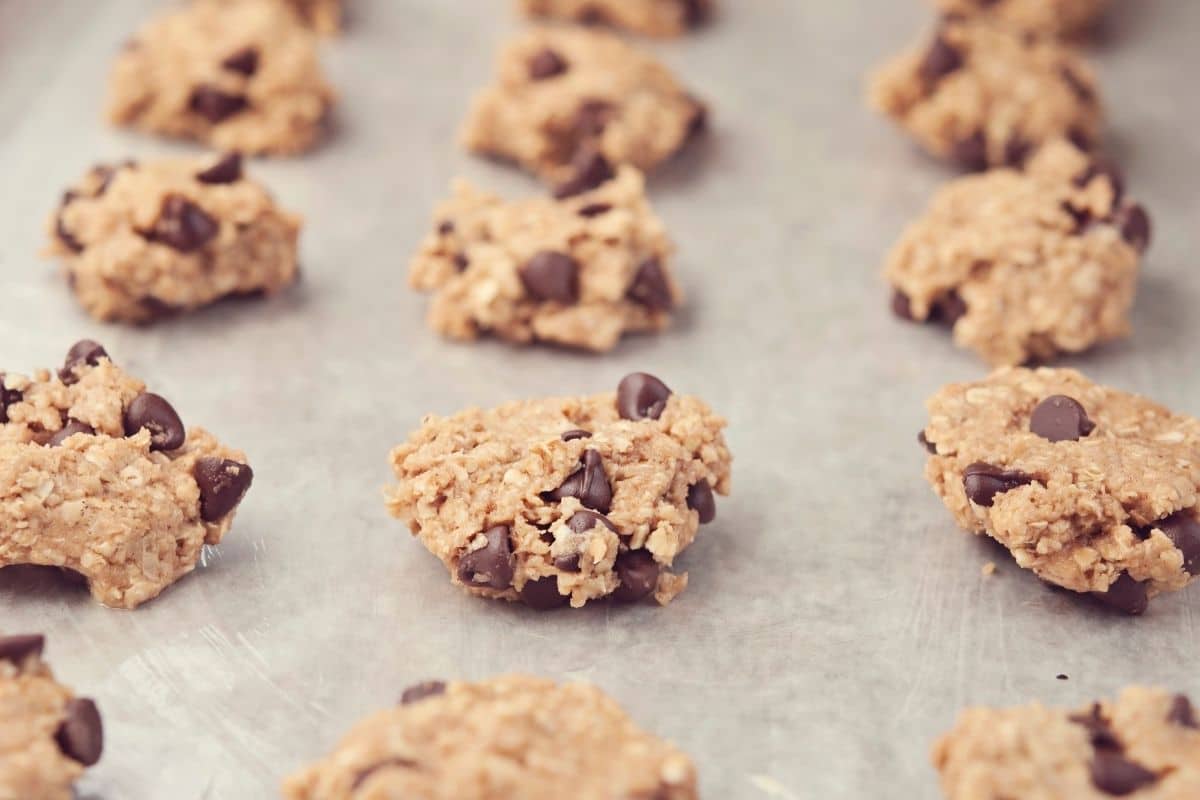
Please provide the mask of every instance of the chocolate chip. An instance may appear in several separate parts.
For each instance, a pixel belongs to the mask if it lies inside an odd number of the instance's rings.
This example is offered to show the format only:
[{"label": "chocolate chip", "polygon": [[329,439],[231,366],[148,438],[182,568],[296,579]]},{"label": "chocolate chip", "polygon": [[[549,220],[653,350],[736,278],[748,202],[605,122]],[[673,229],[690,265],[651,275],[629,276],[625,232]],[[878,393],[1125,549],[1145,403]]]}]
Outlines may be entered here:
[{"label": "chocolate chip", "polygon": [[633,550],[618,554],[613,569],[621,582],[611,595],[614,600],[621,602],[634,602],[647,596],[655,590],[660,572],[660,567],[649,552],[645,550]]},{"label": "chocolate chip", "polygon": [[583,452],[582,467],[568,477],[558,488],[547,493],[550,499],[560,501],[568,496],[578,498],[584,507],[606,513],[611,509],[612,490],[604,469],[603,460],[598,450],[588,449]]},{"label": "chocolate chip", "polygon": [[1009,137],[1005,144],[1004,152],[1005,162],[1008,165],[1015,168],[1019,168],[1023,166],[1033,148],[1032,143],[1027,140],[1018,133],[1014,132]]},{"label": "chocolate chip", "polygon": [[1079,76],[1069,65],[1064,64],[1059,67],[1060,76],[1075,95],[1079,101],[1090,106],[1095,103],[1095,93],[1090,83]]},{"label": "chocolate chip", "polygon": [[620,535],[618,528],[604,515],[591,510],[578,510],[566,522],[569,529],[578,534],[582,534],[591,530],[598,524],[603,526]]},{"label": "chocolate chip", "polygon": [[253,75],[257,72],[259,65],[259,51],[254,46],[246,46],[227,57],[220,63],[223,68],[243,75],[248,77]]},{"label": "chocolate chip", "polygon": [[196,481],[200,491],[201,518],[207,522],[214,522],[224,518],[237,507],[250,487],[253,479],[253,471],[249,466],[233,460],[210,457],[205,457],[197,460],[193,468],[193,476]]},{"label": "chocolate chip", "polygon": [[189,99],[189,109],[203,117],[211,123],[216,124],[246,109],[249,105],[246,97],[239,94],[230,94],[211,86],[203,85],[195,88],[192,92]]},{"label": "chocolate chip", "polygon": [[560,437],[562,441],[566,442],[578,439],[589,438],[593,435],[591,432],[581,429],[572,429],[562,433]]},{"label": "chocolate chip", "polygon": [[452,258],[452,262],[457,272],[463,272],[470,266],[470,260],[464,253],[458,252]]},{"label": "chocolate chip", "polygon": [[60,723],[55,735],[55,739],[62,754],[86,766],[91,766],[98,762],[103,750],[103,727],[101,717],[94,701],[86,698],[74,698],[67,703],[64,718]]},{"label": "chocolate chip", "polygon": [[1151,224],[1148,214],[1140,204],[1132,204],[1121,207],[1114,216],[1114,223],[1118,228],[1123,238],[1141,254],[1146,250],[1151,239]]},{"label": "chocolate chip", "polygon": [[593,138],[601,135],[614,114],[615,109],[609,102],[597,100],[586,100],[577,109],[573,125],[575,134],[581,139]]},{"label": "chocolate chip", "polygon": [[562,199],[580,194],[592,190],[616,176],[606,157],[595,148],[581,148],[572,162],[573,177],[559,186],[554,193],[556,198]]},{"label": "chocolate chip", "polygon": [[1073,233],[1077,234],[1086,230],[1091,222],[1091,212],[1087,209],[1078,209],[1068,201],[1064,201],[1060,203],[1060,208],[1072,218],[1073,224]]},{"label": "chocolate chip", "polygon": [[1178,694],[1173,699],[1167,717],[1168,722],[1193,729],[1200,729],[1200,725],[1197,721],[1192,703],[1186,695]]},{"label": "chocolate chip", "polygon": [[1064,681],[1069,680],[1069,676],[1061,673],[1056,675],[1056,679],[1062,681]]},{"label": "chocolate chip", "polygon": [[569,601],[569,596],[561,594],[558,589],[557,578],[553,576],[547,576],[534,580],[530,580],[526,582],[518,594],[524,604],[537,610],[548,610],[566,605]]},{"label": "chocolate chip", "polygon": [[934,39],[922,60],[919,69],[920,78],[931,88],[942,78],[960,69],[964,63],[963,55],[940,35]]},{"label": "chocolate chip", "polygon": [[687,493],[687,504],[690,509],[697,511],[700,524],[706,524],[714,520],[716,515],[716,508],[713,490],[707,479],[703,479],[690,486]]},{"label": "chocolate chip", "polygon": [[219,225],[217,221],[191,200],[179,194],[168,194],[163,200],[158,217],[152,229],[142,233],[147,240],[167,246],[184,253],[191,252],[202,247],[219,233]]},{"label": "chocolate chip", "polygon": [[1114,204],[1118,203],[1124,192],[1125,181],[1122,172],[1116,164],[1106,159],[1100,158],[1093,158],[1085,170],[1074,178],[1073,182],[1076,187],[1084,188],[1093,180],[1098,177],[1106,177],[1113,188],[1114,196],[1113,200]]},{"label": "chocolate chip", "polygon": [[956,290],[951,290],[931,302],[928,320],[940,324],[951,327],[967,313],[968,307]]},{"label": "chocolate chip", "polygon": [[79,380],[74,371],[76,367],[85,365],[97,366],[101,358],[109,358],[103,346],[92,340],[85,339],[77,342],[69,349],[63,366],[59,371],[60,380],[65,384],[70,385],[75,383]]},{"label": "chocolate chip", "polygon": [[0,372],[0,424],[9,422],[8,411],[8,407],[19,402],[23,399],[23,394],[20,390],[6,388],[4,385],[4,374]]},{"label": "chocolate chip", "polygon": [[400,705],[409,705],[425,699],[443,694],[446,689],[446,684],[442,681],[435,680],[418,683],[407,688],[402,692],[400,700]]},{"label": "chocolate chip", "polygon": [[511,548],[509,527],[505,525],[497,525],[483,532],[486,542],[483,547],[463,554],[460,558],[458,568],[458,576],[462,582],[470,586],[503,589],[509,588],[514,574],[514,561]]},{"label": "chocolate chip", "polygon": [[937,454],[937,449],[936,444],[928,440],[924,430],[920,430],[917,436],[918,443],[921,444],[924,449],[931,454]]},{"label": "chocolate chip", "polygon": [[612,204],[600,202],[588,204],[579,209],[577,213],[581,216],[587,218],[592,218],[608,213],[612,208]]},{"label": "chocolate chip", "polygon": [[454,232],[456,227],[454,222],[450,220],[442,220],[437,226],[437,231],[439,235],[448,235]]},{"label": "chocolate chip", "polygon": [[629,420],[658,419],[664,411],[672,392],[664,383],[655,376],[642,372],[628,374],[622,379],[617,390],[617,408],[621,418]]},{"label": "chocolate chip", "polygon": [[1116,752],[1108,750],[1099,750],[1094,754],[1090,767],[1092,783],[1101,791],[1114,796],[1124,796],[1132,793],[1144,786],[1157,782],[1158,778],[1156,774]]},{"label": "chocolate chip", "polygon": [[911,301],[907,294],[897,288],[893,292],[891,300],[891,307],[893,314],[902,319],[908,321],[915,321],[911,309]]},{"label": "chocolate chip", "polygon": [[984,133],[980,130],[954,143],[951,150],[951,158],[966,169],[973,170],[984,170],[988,165],[987,141]]},{"label": "chocolate chip", "polygon": [[1090,420],[1084,407],[1073,398],[1063,395],[1053,395],[1040,402],[1033,411],[1030,419],[1029,428],[1031,432],[1052,442],[1075,441],[1090,434],[1095,428],[1095,424]]},{"label": "chocolate chip", "polygon": [[556,557],[553,562],[556,568],[564,572],[573,573],[578,573],[580,570],[580,561],[581,557],[579,553],[571,553]]},{"label": "chocolate chip", "polygon": [[551,48],[544,48],[531,57],[528,64],[530,78],[535,81],[545,80],[559,75],[568,71],[568,64],[566,60]]},{"label": "chocolate chip", "polygon": [[1148,596],[1145,584],[1136,581],[1126,573],[1122,573],[1109,587],[1106,593],[1092,593],[1099,601],[1108,606],[1133,616],[1141,615],[1148,607]]},{"label": "chocolate chip", "polygon": [[7,661],[18,666],[27,658],[32,655],[36,655],[40,657],[43,651],[45,640],[43,634],[20,634],[0,637],[0,660]]},{"label": "chocolate chip", "polygon": [[359,772],[352,783],[350,788],[352,793],[361,788],[372,777],[382,771],[393,768],[402,769],[412,769],[417,766],[417,762],[403,757],[392,757],[373,764]]},{"label": "chocolate chip", "polygon": [[702,24],[706,20],[707,14],[707,5],[701,0],[679,0],[680,6],[682,7],[685,24],[691,27],[696,27]]},{"label": "chocolate chip", "polygon": [[1068,140],[1079,149],[1086,152],[1091,151],[1094,146],[1092,135],[1084,129],[1072,126],[1074,127],[1069,128],[1066,135]]},{"label": "chocolate chip", "polygon": [[58,431],[47,441],[46,446],[51,447],[55,447],[60,445],[67,439],[74,435],[78,434],[95,435],[95,430],[91,426],[73,419],[69,419],[63,427]]},{"label": "chocolate chip", "polygon": [[243,175],[241,154],[236,152],[230,152],[223,156],[212,166],[196,174],[196,180],[206,184],[227,184],[239,181]]},{"label": "chocolate chip", "polygon": [[1190,575],[1200,575],[1200,521],[1193,517],[1190,511],[1182,510],[1154,523],[1154,526],[1161,530],[1183,554],[1183,567]]},{"label": "chocolate chip", "polygon": [[533,256],[520,271],[521,280],[528,294],[538,300],[553,301],[569,305],[577,302],[579,298],[579,265],[574,259],[563,253],[555,251],[541,251]]},{"label": "chocolate chip", "polygon": [[68,231],[63,222],[60,210],[55,222],[55,235],[67,248],[73,252],[78,253],[82,252],[84,248],[83,244]]},{"label": "chocolate chip", "polygon": [[963,484],[967,497],[979,506],[989,507],[993,505],[996,494],[1004,493],[1033,482],[1033,477],[1022,472],[1014,470],[1007,470],[982,462],[974,462],[964,470]]},{"label": "chocolate chip", "polygon": [[1087,714],[1073,714],[1068,717],[1069,721],[1085,728],[1088,735],[1089,743],[1096,749],[1114,750],[1119,751],[1124,748],[1109,723],[1103,715],[1099,703],[1093,703]]},{"label": "chocolate chip", "polygon": [[688,114],[688,119],[685,128],[685,140],[689,140],[698,136],[708,129],[708,124],[709,112],[707,105],[694,98],[690,98],[691,104],[691,108]]},{"label": "chocolate chip", "polygon": [[127,436],[133,436],[145,427],[150,433],[150,451],[169,451],[177,449],[185,443],[186,431],[180,418],[172,406],[163,398],[156,394],[144,392],[133,399],[124,414],[124,431]]},{"label": "chocolate chip", "polygon": [[671,289],[658,257],[653,256],[642,262],[627,292],[627,297],[653,311],[666,311],[673,307],[673,299]]}]

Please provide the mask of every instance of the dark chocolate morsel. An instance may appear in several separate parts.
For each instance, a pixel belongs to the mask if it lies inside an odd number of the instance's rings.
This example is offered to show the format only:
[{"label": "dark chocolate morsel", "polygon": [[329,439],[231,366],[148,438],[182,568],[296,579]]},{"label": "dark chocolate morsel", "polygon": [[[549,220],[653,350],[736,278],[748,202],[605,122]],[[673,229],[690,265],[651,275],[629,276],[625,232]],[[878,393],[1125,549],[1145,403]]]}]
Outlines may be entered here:
[{"label": "dark chocolate morsel", "polygon": [[568,519],[566,523],[569,529],[576,533],[582,534],[592,529],[599,523],[620,536],[620,531],[607,517],[594,511],[584,509],[576,512]]},{"label": "dark chocolate morsel", "polygon": [[446,684],[442,681],[434,680],[416,684],[405,689],[402,693],[400,700],[400,705],[409,705],[431,697],[443,694],[446,689]]},{"label": "dark chocolate morsel", "polygon": [[566,60],[554,50],[547,47],[534,54],[529,60],[528,65],[530,78],[535,81],[545,80],[562,74],[568,71],[569,66]]},{"label": "dark chocolate morsel", "polygon": [[241,153],[235,152],[230,152],[221,157],[214,165],[196,174],[196,179],[202,183],[211,184],[229,184],[241,180],[243,174]]},{"label": "dark chocolate morsel", "polygon": [[91,435],[95,434],[95,430],[91,426],[73,419],[69,419],[63,427],[58,431],[47,441],[46,446],[51,447],[55,447],[60,445],[67,439],[77,434],[84,434]]},{"label": "dark chocolate morsel", "polygon": [[103,725],[97,706],[90,698],[74,698],[67,703],[65,715],[56,732],[55,739],[62,754],[86,766],[91,766],[98,762],[103,750]]},{"label": "dark chocolate morsel", "polygon": [[928,453],[933,454],[937,454],[937,449],[936,444],[930,441],[927,437],[924,430],[920,430],[917,436],[917,440]]},{"label": "dark chocolate morsel", "polygon": [[689,487],[687,494],[687,504],[690,509],[697,511],[700,524],[706,524],[714,520],[716,515],[716,505],[713,491],[707,479],[702,479]]},{"label": "dark chocolate morsel", "polygon": [[612,490],[605,471],[602,458],[599,452],[593,449],[586,449],[583,454],[581,468],[567,477],[559,487],[547,493],[550,499],[560,501],[567,497],[575,497],[587,508],[606,513],[611,509]]},{"label": "dark chocolate morsel", "polygon": [[929,86],[933,86],[944,77],[956,71],[963,66],[964,62],[962,54],[939,34],[934,39],[924,56],[919,67],[920,78]]},{"label": "dark chocolate morsel", "polygon": [[1064,395],[1053,395],[1040,402],[1032,412],[1029,425],[1031,432],[1051,442],[1075,441],[1088,435],[1095,429],[1095,424],[1090,420],[1084,407],[1075,399]]},{"label": "dark chocolate morsel", "polygon": [[1135,580],[1126,573],[1122,573],[1109,587],[1107,591],[1102,593],[1097,592],[1092,594],[1105,605],[1133,616],[1138,616],[1145,612],[1148,606],[1148,596],[1145,584]]},{"label": "dark chocolate morsel", "polygon": [[613,599],[619,602],[634,602],[651,594],[656,587],[661,568],[647,550],[631,550],[618,555],[614,567],[620,583],[611,595]]},{"label": "dark chocolate morsel", "polygon": [[671,395],[671,391],[658,377],[642,372],[626,375],[619,384],[617,392],[617,408],[621,418],[628,420],[657,419],[661,416]]},{"label": "dark chocolate morsel", "polygon": [[150,431],[151,439],[150,450],[155,451],[169,451],[177,449],[185,443],[186,431],[180,417],[171,405],[163,398],[156,394],[144,392],[133,399],[124,414],[124,430],[126,436],[133,436],[144,428]]},{"label": "dark chocolate morsel", "polygon": [[1182,510],[1154,523],[1153,527],[1160,529],[1183,554],[1183,568],[1191,575],[1200,575],[1200,522],[1193,516],[1191,510]]},{"label": "dark chocolate morsel", "polygon": [[253,479],[253,470],[247,465],[233,460],[213,457],[205,457],[197,460],[193,468],[193,476],[196,481],[200,491],[201,518],[207,522],[214,522],[224,518],[237,507],[250,487]]},{"label": "dark chocolate morsel", "polygon": [[1167,717],[1168,721],[1174,724],[1194,729],[1200,729],[1200,725],[1197,721],[1192,703],[1186,695],[1178,694],[1173,698]]},{"label": "dark chocolate morsel", "polygon": [[188,105],[190,110],[206,119],[209,123],[216,124],[248,108],[249,104],[247,99],[244,95],[228,93],[211,86],[203,85],[195,88],[190,95]]},{"label": "dark chocolate morsel", "polygon": [[561,594],[558,589],[556,576],[546,576],[541,578],[527,581],[518,593],[523,603],[528,606],[537,610],[548,610],[566,605],[570,599],[568,595]]},{"label": "dark chocolate morsel", "polygon": [[63,367],[59,371],[60,380],[65,384],[70,385],[78,381],[78,377],[74,373],[75,368],[82,365],[96,366],[101,358],[109,358],[103,346],[92,340],[85,339],[77,342],[70,348],[66,356]]},{"label": "dark chocolate morsel", "polygon": [[143,236],[150,241],[162,244],[183,253],[189,253],[202,247],[218,235],[220,228],[219,223],[201,207],[182,195],[169,193],[163,200],[158,217],[151,229],[143,232]]},{"label": "dark chocolate morsel", "polygon": [[987,141],[985,135],[982,131],[977,131],[953,144],[950,157],[964,168],[975,171],[986,169],[988,165]]},{"label": "dark chocolate morsel", "polygon": [[465,553],[460,557],[458,567],[458,576],[461,581],[469,586],[502,589],[509,589],[514,573],[514,563],[510,539],[510,528],[506,525],[496,525],[483,532],[486,542],[483,547]]},{"label": "dark chocolate morsel", "polygon": [[578,439],[589,438],[592,436],[591,432],[581,429],[572,429],[562,433],[560,437],[562,441],[566,442]]},{"label": "dark chocolate morsel", "polygon": [[1016,470],[1007,470],[982,462],[974,462],[965,469],[963,475],[964,489],[969,500],[977,505],[988,507],[993,505],[995,496],[1034,482],[1034,477]]},{"label": "dark chocolate morsel", "polygon": [[35,655],[40,657],[43,651],[45,640],[43,634],[19,634],[0,637],[0,660],[6,661],[19,666],[28,656]]},{"label": "dark chocolate morsel", "polygon": [[660,261],[655,255],[642,262],[627,292],[627,297],[653,311],[663,311],[670,310],[674,304],[670,286]]},{"label": "dark chocolate morsel", "polygon": [[615,173],[612,167],[602,153],[591,147],[582,147],[572,160],[573,177],[557,187],[554,194],[556,198],[561,199],[581,194],[596,188],[614,177]]},{"label": "dark chocolate morsel", "polygon": [[521,281],[530,296],[538,300],[553,301],[568,305],[576,303],[579,298],[579,264],[567,254],[554,251],[540,251],[531,258],[520,271]]},{"label": "dark chocolate morsel", "polygon": [[254,75],[258,69],[260,56],[258,49],[252,46],[247,46],[235,52],[222,60],[221,67],[248,77]]},{"label": "dark chocolate morsel", "polygon": [[1104,793],[1115,796],[1129,795],[1143,787],[1157,782],[1158,776],[1137,763],[1128,759],[1118,751],[1108,750],[1098,750],[1094,753],[1090,768],[1092,783]]}]

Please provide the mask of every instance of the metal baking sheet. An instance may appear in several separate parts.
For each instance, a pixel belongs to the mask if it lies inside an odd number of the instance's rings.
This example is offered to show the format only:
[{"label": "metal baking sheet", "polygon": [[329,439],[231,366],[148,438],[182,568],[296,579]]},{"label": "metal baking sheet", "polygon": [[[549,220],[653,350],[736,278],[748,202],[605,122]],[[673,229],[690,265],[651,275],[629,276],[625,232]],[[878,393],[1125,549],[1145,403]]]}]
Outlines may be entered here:
[{"label": "metal baking sheet", "polygon": [[[726,0],[720,22],[694,38],[648,44],[714,106],[714,135],[653,177],[653,200],[676,236],[689,304],[669,334],[628,340],[609,356],[444,342],[424,328],[426,300],[405,288],[406,261],[456,174],[510,195],[536,190],[525,175],[463,155],[452,143],[470,95],[488,78],[495,48],[518,25],[507,0],[354,0],[348,34],[324,47],[341,99],[334,139],[311,157],[255,163],[251,170],[305,217],[303,286],[269,303],[238,302],[145,329],[98,325],[81,314],[52,265],[37,259],[44,218],[65,185],[95,161],[197,150],[109,129],[99,121],[109,56],[158,3],[148,0],[0,0],[0,365],[16,371],[57,364],[74,339],[93,337],[195,423],[250,453],[257,479],[231,534],[196,573],[134,613],[97,607],[82,589],[28,568],[0,571],[0,628],[49,634],[49,658],[63,680],[100,701],[109,735],[104,760],[81,783],[81,797],[99,800],[275,797],[280,777],[328,750],[356,719],[394,701],[403,686],[428,677],[479,678],[512,670],[600,683],[644,725],[676,741],[698,759],[706,798],[935,798],[927,746],[965,703],[1077,703],[1136,681],[1198,692],[1196,590],[1158,599],[1144,619],[1121,619],[1042,585],[986,541],[960,534],[921,478],[923,400],[944,382],[982,376],[983,366],[937,331],[902,325],[888,315],[877,271],[886,248],[949,173],[861,107],[864,70],[912,39],[930,17],[920,0]],[[450,587],[443,568],[384,511],[380,489],[390,478],[385,455],[426,414],[544,394],[606,391],[634,368],[656,372],[678,391],[700,394],[729,418],[736,489],[684,559],[691,587],[670,607],[605,608],[547,615],[471,598]],[[1200,149],[1194,96],[1200,4],[1170,0],[1123,0],[1093,50],[1112,118],[1112,147],[1156,225],[1129,340],[1068,361],[1096,378],[1200,415],[1197,222],[1200,218]]]}]

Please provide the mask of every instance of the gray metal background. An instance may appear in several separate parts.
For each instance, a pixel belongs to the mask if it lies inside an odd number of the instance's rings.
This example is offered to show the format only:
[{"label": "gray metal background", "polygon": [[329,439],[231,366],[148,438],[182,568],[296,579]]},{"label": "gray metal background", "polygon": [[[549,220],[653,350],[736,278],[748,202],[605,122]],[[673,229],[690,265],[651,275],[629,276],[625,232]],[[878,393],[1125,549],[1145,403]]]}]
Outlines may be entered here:
[{"label": "gray metal background", "polygon": [[[103,82],[112,51],[157,4],[154,0],[0,0],[0,366],[21,371],[58,363],[73,340],[89,335],[176,405],[187,424],[202,424],[250,454],[257,479],[231,534],[196,573],[135,613],[100,608],[80,589],[22,567],[0,572],[0,628],[47,632],[51,662],[64,680],[100,701],[108,731],[106,755],[81,786],[84,797],[114,800],[274,797],[281,776],[328,750],[356,719],[394,701],[401,687],[426,677],[477,678],[512,670],[597,681],[641,721],[697,757],[706,798],[931,798],[937,794],[926,747],[965,703],[1079,702],[1135,681],[1197,691],[1195,591],[1157,600],[1145,619],[1121,619],[1042,585],[987,542],[960,534],[920,476],[923,399],[944,382],[982,376],[983,366],[937,331],[901,325],[888,315],[877,272],[885,249],[948,174],[861,107],[863,71],[913,38],[929,18],[919,0],[726,0],[721,22],[697,37],[650,45],[714,106],[715,135],[652,179],[653,199],[681,245],[677,268],[691,300],[671,333],[627,341],[611,356],[442,342],[423,327],[426,300],[406,290],[406,262],[455,174],[511,194],[535,190],[523,175],[464,156],[452,143],[470,94],[488,78],[495,48],[517,24],[506,1],[356,0],[348,35],[327,45],[328,70],[343,94],[336,137],[312,157],[252,165],[286,205],[305,213],[303,286],[270,303],[234,303],[144,330],[98,325],[81,314],[52,265],[37,259],[43,218],[66,183],[96,160],[196,150],[108,129],[99,122]],[[425,414],[537,395],[608,390],[630,369],[648,369],[728,415],[736,490],[682,561],[692,585],[671,607],[605,608],[547,615],[470,598],[451,587],[442,567],[385,514],[379,490],[390,478],[385,455]],[[1195,81],[1200,4],[1183,0],[1125,0],[1094,52],[1111,112],[1113,148],[1156,223],[1130,340],[1071,361],[1095,377],[1200,415],[1197,237],[1199,172]],[[994,578],[979,577],[989,559],[1001,565]]]}]

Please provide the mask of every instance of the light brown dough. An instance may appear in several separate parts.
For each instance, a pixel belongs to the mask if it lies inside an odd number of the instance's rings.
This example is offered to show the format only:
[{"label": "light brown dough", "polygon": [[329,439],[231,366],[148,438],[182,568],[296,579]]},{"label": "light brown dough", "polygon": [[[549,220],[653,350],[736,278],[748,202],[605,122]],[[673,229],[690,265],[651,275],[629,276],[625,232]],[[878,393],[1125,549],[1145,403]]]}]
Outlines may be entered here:
[{"label": "light brown dough", "polygon": [[625,29],[646,35],[664,37],[680,35],[704,23],[711,14],[712,4],[707,0],[518,0],[518,6],[527,16],[549,18],[586,24],[603,24]]}]

